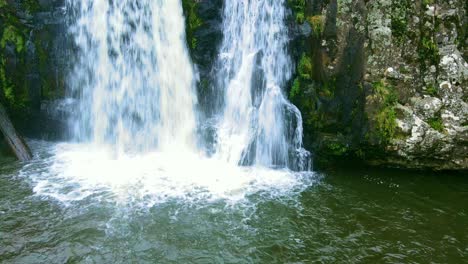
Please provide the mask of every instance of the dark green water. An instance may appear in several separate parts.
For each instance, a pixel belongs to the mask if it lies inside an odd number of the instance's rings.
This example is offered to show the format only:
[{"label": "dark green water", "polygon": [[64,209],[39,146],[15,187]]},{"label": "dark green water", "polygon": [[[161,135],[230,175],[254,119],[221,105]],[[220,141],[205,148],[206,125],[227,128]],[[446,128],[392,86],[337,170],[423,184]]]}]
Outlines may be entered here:
[{"label": "dark green water", "polygon": [[247,201],[228,204],[222,200],[207,202],[185,202],[174,199],[154,206],[144,207],[130,203],[122,205],[110,199],[91,195],[85,199],[64,204],[48,196],[34,195],[32,181],[17,173],[22,165],[4,159],[0,165],[0,262],[5,263],[463,263],[468,262],[468,176],[457,175],[404,172],[373,169],[343,169],[331,170],[318,177],[318,181],[299,194],[285,195],[273,198],[265,192],[249,195]]}]

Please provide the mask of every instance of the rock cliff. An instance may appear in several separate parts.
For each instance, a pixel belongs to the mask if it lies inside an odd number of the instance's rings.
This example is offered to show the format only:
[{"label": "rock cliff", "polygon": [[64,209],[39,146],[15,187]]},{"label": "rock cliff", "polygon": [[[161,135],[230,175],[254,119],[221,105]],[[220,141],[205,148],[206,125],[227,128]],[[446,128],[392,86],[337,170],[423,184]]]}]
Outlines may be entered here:
[{"label": "rock cliff", "polygon": [[356,157],[370,164],[396,167],[424,169],[468,169],[468,122],[467,85],[468,81],[467,46],[467,5],[465,1],[398,0],[352,1],[347,0],[313,1],[289,0],[293,13],[291,27],[295,33],[291,49],[297,61],[297,76],[291,85],[290,97],[299,107],[303,113],[305,122],[306,140],[320,161]]}]

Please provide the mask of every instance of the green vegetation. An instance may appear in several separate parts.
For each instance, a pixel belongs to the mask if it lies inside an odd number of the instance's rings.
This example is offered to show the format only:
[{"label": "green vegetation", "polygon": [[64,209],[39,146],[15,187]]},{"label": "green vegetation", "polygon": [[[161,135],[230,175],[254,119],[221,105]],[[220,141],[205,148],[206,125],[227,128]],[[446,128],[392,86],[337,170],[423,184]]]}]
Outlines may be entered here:
[{"label": "green vegetation", "polygon": [[336,86],[336,77],[333,77],[331,78],[325,82],[323,84],[320,88],[319,93],[320,96],[330,98],[334,97],[335,90]]},{"label": "green vegetation", "polygon": [[427,87],[426,90],[427,94],[432,95],[430,96],[436,97],[438,94],[438,89],[436,88],[432,85],[431,85]]},{"label": "green vegetation", "polygon": [[431,38],[427,37],[422,37],[421,42],[420,48],[418,52],[419,52],[419,57],[422,62],[427,61],[428,61],[432,64],[437,65],[440,60],[440,56],[438,47],[437,45]]},{"label": "green vegetation", "polygon": [[10,102],[14,102],[13,90],[13,86],[10,80],[7,78],[6,74],[5,63],[6,65],[5,60],[4,58],[0,58],[0,83],[2,87],[6,100]]},{"label": "green vegetation", "polygon": [[298,72],[300,77],[305,80],[312,80],[313,66],[311,58],[304,53],[303,53],[299,62],[298,67]]},{"label": "green vegetation", "polygon": [[409,10],[411,10],[411,2],[408,0],[394,0],[392,1],[391,24],[392,34],[397,40],[401,42],[407,35],[408,27],[408,14]]},{"label": "green vegetation", "polygon": [[387,84],[383,81],[379,81],[381,82],[374,83],[373,88],[375,94],[380,101],[381,105],[376,114],[373,120],[375,124],[375,130],[374,135],[378,138],[381,143],[385,143],[390,141],[395,136],[396,128],[397,128],[395,106],[398,100],[397,95],[393,87]]},{"label": "green vegetation", "polygon": [[0,47],[2,50],[6,48],[7,43],[11,43],[15,45],[17,53],[21,53],[24,49],[24,40],[23,36],[16,27],[12,26],[14,25],[9,25],[4,29],[1,40],[0,41]]},{"label": "green vegetation", "polygon": [[434,2],[434,0],[422,0],[423,6],[432,5]]},{"label": "green vegetation", "polygon": [[24,0],[23,2],[22,0],[22,5],[23,9],[30,13],[32,13],[36,12],[40,10],[40,6],[37,0]]},{"label": "green vegetation", "polygon": [[189,47],[193,50],[196,48],[197,44],[197,39],[194,34],[197,29],[203,24],[202,20],[199,17],[197,13],[198,9],[198,5],[196,0],[182,0],[183,7],[184,13],[186,20],[185,22],[186,26],[186,32],[187,40]]},{"label": "green vegetation", "polygon": [[377,115],[375,121],[376,119],[376,125],[377,131],[379,134],[380,138],[387,142],[392,138],[394,137],[396,129],[397,124],[396,123],[396,115],[395,111],[393,107],[384,107]]},{"label": "green vegetation", "polygon": [[374,83],[373,88],[375,93],[383,99],[383,102],[385,106],[392,106],[396,104],[398,100],[397,95],[394,89],[395,88],[390,85],[389,85],[383,81],[378,82]]},{"label": "green vegetation", "polygon": [[288,0],[288,2],[287,2],[289,6],[293,11],[295,15],[296,22],[300,24],[303,24],[305,21],[305,17],[306,17],[305,13],[306,1],[304,0]]},{"label": "green vegetation", "polygon": [[[25,44],[25,28],[9,7],[5,1],[0,0],[0,7],[2,8],[2,12],[0,12],[0,22],[3,26],[0,30],[0,90],[3,95],[3,99],[2,103],[9,109],[20,115],[25,112],[28,105],[28,98],[29,100],[28,90],[25,86],[23,68],[25,57],[25,53],[26,49]],[[13,71],[7,71],[8,59],[5,52],[7,47],[8,46],[14,47],[15,56],[19,61],[19,67]]]},{"label": "green vegetation", "polygon": [[331,142],[327,144],[326,145],[326,151],[328,155],[337,156],[342,156],[348,152],[348,146],[345,145],[340,142]]},{"label": "green vegetation", "polygon": [[445,131],[444,130],[443,122],[440,116],[439,116],[429,119],[427,123],[435,130],[441,132]]},{"label": "green vegetation", "polygon": [[23,112],[27,106],[28,100],[28,95],[26,89],[17,89],[12,79],[6,75],[6,60],[2,57],[0,57],[0,83],[6,102],[7,106],[15,111]]},{"label": "green vegetation", "polygon": [[305,14],[302,12],[300,12],[296,14],[296,22],[300,24],[303,24],[305,21]]},{"label": "green vegetation", "polygon": [[321,15],[314,15],[316,16],[311,16],[307,18],[308,23],[309,22],[313,29],[314,34],[318,35],[319,37],[322,33],[324,29],[324,25],[325,21],[324,17]]},{"label": "green vegetation", "polygon": [[300,94],[301,88],[301,83],[299,78],[296,78],[293,82],[292,88],[291,88],[289,96],[292,100],[293,99]]},{"label": "green vegetation", "polygon": [[313,65],[312,60],[309,56],[304,53],[303,53],[300,60],[299,61],[297,67],[297,71],[298,75],[294,81],[290,91],[290,99],[293,99],[297,97],[301,92],[301,88],[302,84],[312,80],[313,69]]}]

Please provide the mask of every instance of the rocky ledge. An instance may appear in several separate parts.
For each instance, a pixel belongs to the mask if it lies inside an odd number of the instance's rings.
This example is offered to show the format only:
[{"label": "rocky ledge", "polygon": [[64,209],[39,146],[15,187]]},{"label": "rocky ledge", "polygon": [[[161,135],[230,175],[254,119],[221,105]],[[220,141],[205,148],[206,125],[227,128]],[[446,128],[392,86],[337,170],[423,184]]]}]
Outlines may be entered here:
[{"label": "rocky ledge", "polygon": [[302,1],[288,0],[293,12],[291,23],[293,43],[291,49],[297,61],[297,76],[291,85],[290,98],[303,112],[305,122],[306,142],[315,152],[317,161],[321,163],[354,157],[373,165],[418,169],[453,170],[468,170],[468,114],[467,13],[467,3],[461,0],[441,1],[379,0],[371,1],[329,0]]}]

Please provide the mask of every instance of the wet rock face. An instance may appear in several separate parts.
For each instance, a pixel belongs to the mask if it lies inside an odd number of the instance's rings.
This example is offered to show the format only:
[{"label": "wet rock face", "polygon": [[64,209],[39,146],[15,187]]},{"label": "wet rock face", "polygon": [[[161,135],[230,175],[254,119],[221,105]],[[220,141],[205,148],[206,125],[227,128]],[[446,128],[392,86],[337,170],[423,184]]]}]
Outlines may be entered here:
[{"label": "wet rock face", "polygon": [[195,47],[191,47],[190,45],[193,62],[196,66],[200,79],[198,83],[198,100],[200,108],[207,118],[213,115],[213,102],[216,101],[216,94],[212,93],[216,90],[213,89],[214,81],[214,74],[212,74],[213,65],[217,60],[218,49],[223,37],[222,26],[222,11],[224,0],[195,0],[196,7],[195,11],[201,22],[201,24],[194,33],[197,45]]},{"label": "wet rock face", "polygon": [[[451,169],[468,169],[467,119],[468,97],[466,3],[460,0],[446,1],[396,1],[392,0],[358,1],[341,0],[323,1],[307,1],[303,9],[295,12],[305,12],[305,22],[318,32],[314,32],[298,41],[292,49],[304,51],[301,55],[297,53],[299,93],[293,84],[291,90],[296,89],[291,100],[297,104],[303,113],[305,122],[306,142],[320,156],[332,159],[355,156],[371,164],[407,168]],[[310,79],[303,78],[300,65],[301,56],[309,57],[315,64]],[[318,25],[316,21],[325,21]]]},{"label": "wet rock face", "polygon": [[67,30],[66,21],[67,17],[64,0],[33,0],[29,1],[6,1],[5,5],[0,7],[0,26],[0,36],[2,36],[2,45],[0,45],[0,56],[4,62],[0,66],[5,72],[1,87],[2,101],[5,105],[15,124],[23,133],[29,136],[48,137],[49,132],[37,129],[38,125],[50,124],[54,121],[46,116],[48,115],[41,110],[42,101],[59,99],[65,95],[66,76],[71,60],[71,39],[67,37]]}]

